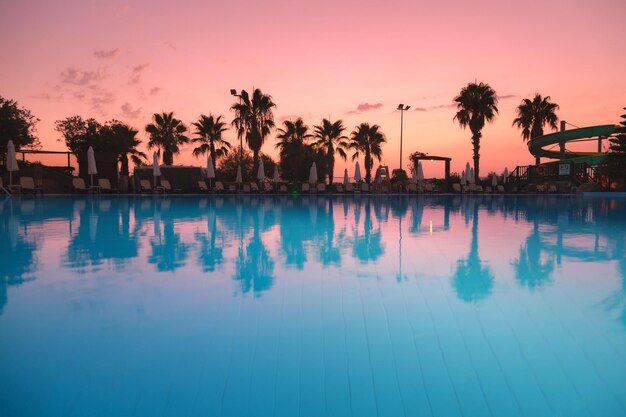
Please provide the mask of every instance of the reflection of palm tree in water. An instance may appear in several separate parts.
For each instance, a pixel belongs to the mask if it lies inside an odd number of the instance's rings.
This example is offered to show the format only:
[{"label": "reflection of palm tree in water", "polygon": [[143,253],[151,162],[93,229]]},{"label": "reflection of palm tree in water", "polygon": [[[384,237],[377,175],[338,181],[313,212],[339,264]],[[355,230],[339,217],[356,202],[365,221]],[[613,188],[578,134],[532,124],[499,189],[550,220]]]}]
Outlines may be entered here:
[{"label": "reflection of palm tree in water", "polygon": [[382,244],[382,237],[380,227],[373,232],[373,228],[370,202],[369,201],[364,205],[365,215],[363,230],[363,234],[361,236],[358,231],[358,222],[356,225],[353,254],[360,262],[365,263],[369,261],[374,261],[381,257],[384,253],[384,247]]},{"label": "reflection of palm tree in water", "polygon": [[[201,267],[203,272],[214,272],[223,262],[223,255],[224,237],[222,233],[217,231],[217,216],[215,212],[210,210],[207,223],[208,234],[200,233],[195,233],[195,239],[200,243],[198,262]],[[220,246],[217,245],[217,239],[219,235],[220,241]]]},{"label": "reflection of palm tree in water", "polygon": [[180,234],[175,232],[174,227],[174,221],[170,218],[163,221],[163,233],[161,233],[159,224],[162,221],[155,215],[155,235],[150,241],[152,252],[148,259],[148,263],[155,264],[159,272],[169,271],[173,271],[185,265],[188,256],[190,245],[181,241]]},{"label": "reflection of palm tree in water", "polygon": [[527,237],[525,246],[520,247],[520,254],[518,259],[513,262],[517,280],[520,285],[527,287],[532,291],[540,287],[551,280],[551,275],[554,269],[554,261],[551,259],[541,262],[541,252],[542,246],[539,231],[539,221],[535,219],[532,233]]},{"label": "reflection of palm tree in water", "polygon": [[478,210],[476,206],[473,206],[472,238],[469,255],[466,259],[461,259],[457,261],[457,268],[453,278],[452,284],[456,291],[459,298],[467,302],[479,301],[485,299],[491,294],[493,285],[494,278],[490,268],[483,265],[478,253]]},{"label": "reflection of palm tree in water", "polygon": [[345,228],[335,235],[334,210],[332,200],[328,199],[323,202],[328,205],[328,211],[322,206],[318,206],[318,210],[323,212],[318,212],[316,229],[320,230],[320,235],[317,239],[317,245],[320,261],[324,267],[331,265],[341,266],[341,256],[339,246],[345,237]]},{"label": "reflection of palm tree in water", "polygon": [[259,214],[258,210],[251,210],[250,215],[253,220],[253,233],[248,244],[243,247],[243,235],[241,239],[242,244],[239,248],[236,260],[236,271],[235,280],[239,282],[241,291],[244,295],[252,290],[255,296],[259,296],[261,292],[268,290],[273,286],[274,280],[273,274],[274,262],[269,255],[268,251],[265,247],[260,234]]}]

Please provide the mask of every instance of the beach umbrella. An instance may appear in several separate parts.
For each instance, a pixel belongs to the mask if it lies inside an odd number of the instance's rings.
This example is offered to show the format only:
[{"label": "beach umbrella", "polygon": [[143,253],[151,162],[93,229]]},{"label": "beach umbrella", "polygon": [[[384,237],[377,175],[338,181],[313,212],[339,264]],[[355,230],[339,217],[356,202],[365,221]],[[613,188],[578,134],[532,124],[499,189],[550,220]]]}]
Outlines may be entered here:
[{"label": "beach umbrella", "polygon": [[418,182],[424,180],[424,175],[422,165],[420,161],[418,161],[417,172],[417,178]]},{"label": "beach umbrella", "polygon": [[460,176],[460,183],[461,185],[465,185],[466,178],[465,171],[466,170],[463,170]]},{"label": "beach umbrella", "polygon": [[274,170],[273,179],[274,183],[276,183],[280,181],[279,172],[278,166],[276,165]]},{"label": "beach umbrella", "polygon": [[215,176],[215,172],[214,167],[213,160],[211,155],[209,155],[207,159],[207,178],[209,178],[209,189],[211,186],[211,180],[216,177]]},{"label": "beach umbrella", "polygon": [[87,151],[88,173],[91,178],[91,187],[93,187],[93,175],[97,174],[98,173],[97,169],[96,164],[94,153],[92,146],[90,146]]},{"label": "beach umbrella", "polygon": [[468,179],[470,184],[474,184],[475,182],[475,174],[473,168],[470,168]]},{"label": "beach umbrella", "polygon": [[469,183],[471,179],[471,166],[469,162],[467,162],[465,168],[465,177],[467,182]]},{"label": "beach umbrella", "polygon": [[508,168],[505,167],[503,174],[503,181],[506,182],[509,176]]},{"label": "beach umbrella", "polygon": [[361,181],[362,178],[361,175],[359,162],[357,161],[355,165],[355,169],[354,178],[355,182],[357,182]]},{"label": "beach umbrella", "polygon": [[242,166],[238,165],[235,182],[237,183],[241,183],[242,181],[242,174],[241,167]]},{"label": "beach umbrella", "polygon": [[495,172],[492,176],[492,186],[495,187],[498,185],[498,180],[496,175]]},{"label": "beach umbrella", "polygon": [[413,184],[417,184],[417,171],[414,166],[411,170],[411,181]]},{"label": "beach umbrella", "polygon": [[314,161],[310,169],[309,179],[309,183],[314,184],[312,183],[317,183],[318,178],[316,164]]},{"label": "beach umbrella", "polygon": [[261,181],[265,178],[264,165],[263,160],[264,159],[260,158],[259,163],[257,175],[257,179]]},{"label": "beach umbrella", "polygon": [[9,140],[7,144],[7,169],[9,172],[10,178],[9,185],[12,185],[12,171],[18,171],[19,169],[17,162],[16,154],[14,145],[12,141],[13,140]]},{"label": "beach umbrella", "polygon": [[154,183],[154,187],[156,187],[156,178],[162,175],[161,174],[161,173],[159,165],[159,156],[156,150],[153,154],[153,171]]},{"label": "beach umbrella", "polygon": [[345,185],[349,183],[348,169],[344,169],[344,173],[343,184]]}]

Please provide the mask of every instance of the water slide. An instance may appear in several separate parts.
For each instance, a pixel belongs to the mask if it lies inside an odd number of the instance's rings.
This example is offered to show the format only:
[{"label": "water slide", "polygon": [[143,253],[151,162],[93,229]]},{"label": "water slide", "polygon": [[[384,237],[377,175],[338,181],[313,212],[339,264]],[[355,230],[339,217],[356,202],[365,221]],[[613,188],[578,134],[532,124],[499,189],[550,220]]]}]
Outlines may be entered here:
[{"label": "water slide", "polygon": [[[596,140],[600,137],[605,138],[614,133],[616,126],[612,124],[607,125],[600,125],[561,131],[541,136],[531,140],[528,143],[528,147],[531,154],[536,157],[556,159],[561,159],[561,153],[558,145],[562,143],[587,141]],[[564,154],[564,159],[581,163],[585,162],[593,166],[597,165],[606,157],[606,152],[575,152],[566,150]],[[550,146],[556,149],[549,149]]]}]

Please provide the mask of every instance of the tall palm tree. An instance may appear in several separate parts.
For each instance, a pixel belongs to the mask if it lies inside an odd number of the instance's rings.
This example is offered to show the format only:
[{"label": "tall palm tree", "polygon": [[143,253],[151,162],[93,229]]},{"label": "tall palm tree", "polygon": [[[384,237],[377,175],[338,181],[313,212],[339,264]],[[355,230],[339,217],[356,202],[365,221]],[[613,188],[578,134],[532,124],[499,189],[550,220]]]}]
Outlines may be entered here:
[{"label": "tall palm tree", "polygon": [[160,114],[156,113],[153,116],[153,123],[146,125],[145,130],[151,136],[148,145],[148,149],[157,148],[163,152],[163,161],[164,165],[173,165],[173,155],[180,152],[179,146],[189,142],[189,138],[184,135],[188,129],[180,120],[173,117],[173,112],[164,112]]},{"label": "tall palm tree", "polygon": [[453,99],[457,106],[457,112],[453,119],[458,121],[459,125],[464,128],[469,127],[472,134],[473,155],[475,178],[479,179],[480,140],[482,136],[482,130],[486,122],[492,122],[495,118],[498,111],[497,104],[498,100],[495,92],[489,85],[482,82],[478,83],[474,82],[469,84],[463,88],[458,96]]},{"label": "tall palm tree", "polygon": [[115,148],[119,155],[120,169],[120,174],[124,176],[129,176],[129,156],[135,165],[138,165],[142,163],[146,160],[146,155],[136,148],[142,143],[136,136],[138,131],[124,123],[115,121],[110,124],[111,139]]},{"label": "tall palm tree", "polygon": [[[557,129],[557,124],[558,118],[555,112],[559,107],[558,104],[550,102],[551,96],[542,97],[540,94],[536,93],[534,99],[524,99],[520,105],[516,108],[518,117],[513,121],[513,125],[522,129],[522,138],[527,141],[543,135],[543,128],[546,124],[553,129]],[[539,158],[537,158],[537,165],[539,162]]]},{"label": "tall palm tree", "polygon": [[314,146],[324,149],[326,154],[327,166],[327,170],[329,174],[329,184],[332,184],[334,176],[335,151],[342,159],[347,160],[346,150],[348,147],[347,136],[343,135],[345,128],[342,120],[338,120],[333,123],[327,119],[323,119],[321,124],[314,127],[314,136],[318,140],[314,142]]},{"label": "tall palm tree", "polygon": [[212,159],[214,170],[216,166],[218,158],[227,154],[231,147],[229,142],[222,138],[222,133],[227,130],[226,123],[222,121],[222,115],[215,117],[210,114],[208,117],[202,114],[197,122],[194,122],[193,125],[196,129],[194,134],[198,136],[191,140],[200,145],[193,149],[193,155],[197,157],[204,154],[209,153]]},{"label": "tall palm tree", "polygon": [[386,142],[384,134],[380,130],[380,126],[376,125],[371,126],[367,123],[360,123],[351,134],[350,142],[348,147],[354,150],[352,157],[353,161],[360,156],[361,153],[364,154],[365,174],[365,179],[368,184],[371,183],[371,169],[373,165],[373,158],[377,158],[380,162],[382,155],[381,145]]},{"label": "tall palm tree", "polygon": [[297,179],[301,179],[302,174],[308,172],[308,167],[305,162],[310,154],[310,146],[306,142],[312,135],[308,133],[308,127],[303,121],[301,117],[294,122],[287,120],[283,122],[284,128],[278,128],[277,142],[275,146],[279,150],[282,174],[286,178]]},{"label": "tall palm tree", "polygon": [[247,144],[253,152],[253,172],[257,171],[260,150],[266,138],[274,126],[273,109],[276,105],[272,100],[271,96],[262,93],[260,89],[255,89],[251,98],[246,90],[242,90],[240,98],[240,102],[233,104],[230,108],[236,112],[236,116],[232,123],[237,130],[239,138],[245,137]]}]

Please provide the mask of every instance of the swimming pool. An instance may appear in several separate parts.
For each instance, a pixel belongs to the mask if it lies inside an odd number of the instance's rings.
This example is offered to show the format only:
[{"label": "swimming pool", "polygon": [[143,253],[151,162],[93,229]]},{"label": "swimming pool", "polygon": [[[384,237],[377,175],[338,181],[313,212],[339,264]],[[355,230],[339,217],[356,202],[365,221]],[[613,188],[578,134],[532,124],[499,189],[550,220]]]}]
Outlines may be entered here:
[{"label": "swimming pool", "polygon": [[0,416],[466,416],[626,416],[626,199],[588,199],[562,196],[302,197],[225,196],[221,197],[48,197],[16,198],[0,201]]}]

